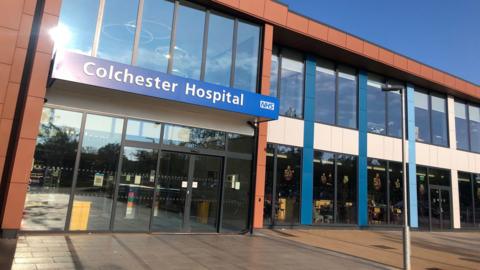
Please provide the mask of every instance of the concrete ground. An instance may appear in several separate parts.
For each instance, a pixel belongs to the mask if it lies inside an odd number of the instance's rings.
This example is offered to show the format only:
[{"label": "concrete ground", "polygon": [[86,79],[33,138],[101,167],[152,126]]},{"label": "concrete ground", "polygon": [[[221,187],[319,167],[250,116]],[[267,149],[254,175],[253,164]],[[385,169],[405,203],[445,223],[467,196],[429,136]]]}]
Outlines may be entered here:
[{"label": "concrete ground", "polygon": [[[254,237],[239,235],[205,235],[129,234],[104,234],[34,235],[22,236],[18,239],[12,269],[357,269],[396,269],[401,267],[402,260],[401,231],[345,230],[329,230],[325,229],[297,230],[257,230]],[[480,269],[480,232],[412,232],[413,269]],[[13,254],[10,248],[16,244],[10,240],[0,240],[0,270],[7,269],[6,261]]]},{"label": "concrete ground", "polygon": [[[403,264],[402,231],[354,230],[331,230],[323,229],[297,230],[262,230],[261,233],[273,237],[278,237],[298,243],[364,259],[376,262],[392,268],[401,268]],[[463,269],[480,269],[480,231],[465,232],[411,232],[412,246],[411,253],[412,269],[446,270]]]},{"label": "concrete ground", "polygon": [[264,236],[222,235],[159,235],[137,234],[74,234],[70,235],[50,235],[21,237],[18,241],[14,262],[12,269],[163,269],[320,269],[375,269],[387,269],[385,266],[353,257],[308,246],[278,237]]}]

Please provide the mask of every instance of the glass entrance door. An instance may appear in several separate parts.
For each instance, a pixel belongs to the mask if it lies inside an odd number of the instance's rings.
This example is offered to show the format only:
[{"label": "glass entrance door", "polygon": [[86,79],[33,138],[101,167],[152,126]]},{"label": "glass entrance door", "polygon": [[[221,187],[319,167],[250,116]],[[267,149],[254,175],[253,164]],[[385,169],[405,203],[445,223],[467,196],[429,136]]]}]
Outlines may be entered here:
[{"label": "glass entrance door", "polygon": [[154,206],[152,224],[152,231],[171,232],[217,232],[218,228],[218,219],[219,191],[222,173],[222,158],[209,156],[197,155],[173,152],[162,152],[160,162],[160,169],[157,186],[155,192],[156,201]]},{"label": "glass entrance door", "polygon": [[431,230],[443,230],[451,228],[451,219],[450,196],[450,192],[448,188],[435,186],[431,186],[430,191],[430,226]]}]

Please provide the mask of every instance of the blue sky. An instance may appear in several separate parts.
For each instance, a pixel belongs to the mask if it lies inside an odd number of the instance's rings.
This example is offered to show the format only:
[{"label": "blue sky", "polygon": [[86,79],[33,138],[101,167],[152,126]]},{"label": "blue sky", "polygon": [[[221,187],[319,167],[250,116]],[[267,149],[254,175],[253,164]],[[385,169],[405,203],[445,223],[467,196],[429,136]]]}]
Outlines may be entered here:
[{"label": "blue sky", "polygon": [[439,69],[480,85],[480,0],[339,0],[280,0],[292,10],[360,37]]}]

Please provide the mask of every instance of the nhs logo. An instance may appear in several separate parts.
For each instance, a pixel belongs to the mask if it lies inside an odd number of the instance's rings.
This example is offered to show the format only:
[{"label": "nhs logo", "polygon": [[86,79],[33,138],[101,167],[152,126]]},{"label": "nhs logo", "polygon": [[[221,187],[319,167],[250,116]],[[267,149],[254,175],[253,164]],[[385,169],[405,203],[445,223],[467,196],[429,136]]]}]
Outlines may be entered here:
[{"label": "nhs logo", "polygon": [[261,100],[260,101],[260,108],[263,109],[274,111],[275,109],[275,104],[272,102]]}]

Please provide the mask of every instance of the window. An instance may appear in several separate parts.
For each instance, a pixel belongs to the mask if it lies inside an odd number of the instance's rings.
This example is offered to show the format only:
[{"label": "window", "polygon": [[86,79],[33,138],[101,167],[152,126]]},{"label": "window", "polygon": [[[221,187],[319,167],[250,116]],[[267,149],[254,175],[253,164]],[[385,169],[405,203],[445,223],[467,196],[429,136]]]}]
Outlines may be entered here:
[{"label": "window", "polygon": [[277,97],[278,95],[278,80],[279,70],[280,66],[278,53],[275,47],[272,54],[271,63],[270,82],[270,96]]},{"label": "window", "polygon": [[[401,96],[399,91],[392,92],[382,91],[382,86],[386,81],[382,78],[375,75],[369,74],[367,85],[367,117],[368,121],[367,125],[368,131],[372,133],[397,137],[401,137],[401,123],[402,119],[401,112]],[[402,84],[396,82],[393,84]],[[387,83],[393,83],[392,81]]]},{"label": "window", "polygon": [[279,88],[276,92],[280,103],[280,114],[288,117],[299,118],[303,118],[303,106],[304,84],[304,67],[303,56],[292,51],[286,50],[282,50],[280,53],[280,69],[278,83]]},{"label": "window", "polygon": [[445,96],[434,93],[429,94],[429,93],[422,91],[415,91],[415,116],[416,136],[416,140],[420,142],[429,143],[441,146],[448,146],[448,128],[447,117],[446,100]]},{"label": "window", "polygon": [[127,140],[143,142],[152,143],[160,143],[160,133],[161,125],[158,123],[129,119],[127,124],[126,139]]},{"label": "window", "polygon": [[64,230],[73,178],[76,155],[78,147],[82,113],[68,111],[48,108],[44,108],[42,114],[39,133],[36,146],[28,191],[25,203],[25,211],[22,224],[22,229],[27,230]]},{"label": "window", "polygon": [[66,43],[62,44],[54,44],[57,46],[61,46],[66,49],[82,54],[91,55],[93,47],[93,43],[96,30],[97,19],[99,6],[99,0],[87,0],[83,1],[73,0],[63,0],[58,24],[59,30],[66,32],[61,34],[66,35]]},{"label": "window", "polygon": [[238,27],[236,40],[237,40],[236,46],[235,75],[234,87],[240,89],[255,92],[257,87],[258,60],[260,41],[260,29],[258,26],[240,21],[238,21]]},{"label": "window", "polygon": [[356,157],[342,154],[336,154],[325,152],[315,151],[314,156],[314,171],[313,194],[313,224],[329,224],[333,223],[352,224],[356,223],[356,165]]},{"label": "window", "polygon": [[337,119],[337,123],[339,126],[351,128],[357,128],[357,86],[356,73],[354,69],[349,68],[340,66],[338,70],[338,95],[337,100],[338,104]]},{"label": "window", "polygon": [[267,147],[267,160],[266,183],[265,190],[266,190],[264,210],[265,214],[266,224],[277,225],[293,225],[299,223],[300,207],[301,162],[301,149],[296,147],[280,145],[269,145]]},{"label": "window", "polygon": [[233,19],[210,13],[209,19],[208,42],[206,54],[205,73],[205,81],[221,85],[230,85],[231,67],[232,63],[233,43],[234,21]]},{"label": "window", "polygon": [[217,150],[221,150],[225,149],[225,133],[220,131],[211,130],[199,128],[195,128],[179,126],[171,125],[165,125],[164,128],[163,143],[166,145],[179,146],[191,148],[204,148]]},{"label": "window", "polygon": [[[459,191],[460,213],[460,220],[462,228],[467,227],[474,227],[476,220],[475,218],[480,219],[480,217],[475,217],[475,199],[474,195],[476,195],[474,190],[475,182],[475,175],[470,173],[458,172],[458,185]],[[479,219],[476,223],[480,223]]]},{"label": "window", "polygon": [[457,149],[466,150],[468,151],[470,149],[469,144],[469,126],[467,112],[467,106],[466,104],[459,101],[455,101],[455,121],[456,137],[456,141]]},{"label": "window", "polygon": [[170,49],[172,25],[174,5],[172,1],[156,0],[144,0],[144,3],[141,26],[141,31],[137,55],[136,65],[150,69],[163,72],[167,72],[168,63],[170,56]]},{"label": "window", "polygon": [[127,1],[106,0],[105,5],[105,12],[104,12],[97,55],[98,57],[126,64],[130,64],[132,59],[134,38],[135,36],[138,5],[139,0]]},{"label": "window", "polygon": [[369,224],[392,224],[401,225],[403,221],[403,190],[402,186],[403,182],[403,173],[402,164],[397,162],[386,161],[370,158],[368,161],[368,204]]},{"label": "window", "polygon": [[316,71],[316,83],[315,87],[316,91],[315,96],[315,101],[316,105],[315,116],[316,121],[328,124],[336,124],[336,72],[333,64],[327,61],[319,60],[317,64]]},{"label": "window", "polygon": [[469,116],[470,138],[470,147],[471,151],[476,152],[480,152],[480,106],[469,105]]}]

